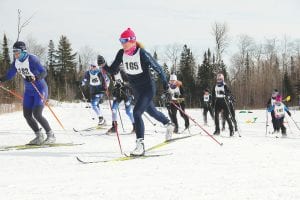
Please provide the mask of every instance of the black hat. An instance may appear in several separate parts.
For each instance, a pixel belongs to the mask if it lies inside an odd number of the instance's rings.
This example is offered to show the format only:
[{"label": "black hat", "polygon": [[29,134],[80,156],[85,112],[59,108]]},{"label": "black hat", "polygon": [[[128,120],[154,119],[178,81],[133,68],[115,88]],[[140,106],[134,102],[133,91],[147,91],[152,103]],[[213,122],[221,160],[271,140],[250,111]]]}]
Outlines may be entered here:
[{"label": "black hat", "polygon": [[13,48],[14,49],[20,49],[18,50],[26,51],[26,47],[25,43],[21,41],[18,41],[14,43]]}]

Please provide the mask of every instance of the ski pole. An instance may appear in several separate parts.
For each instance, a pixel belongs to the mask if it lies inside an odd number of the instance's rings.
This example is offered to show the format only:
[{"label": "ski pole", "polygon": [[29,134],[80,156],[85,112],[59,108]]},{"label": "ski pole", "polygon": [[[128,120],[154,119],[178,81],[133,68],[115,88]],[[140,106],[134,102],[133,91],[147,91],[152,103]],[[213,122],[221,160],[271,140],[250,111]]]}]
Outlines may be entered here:
[{"label": "ski pole", "polygon": [[268,122],[268,110],[266,110],[266,130],[265,135],[267,135],[268,131],[268,125],[269,127]]},{"label": "ski pole", "polygon": [[49,109],[57,121],[63,129],[64,130],[66,130],[61,122],[58,118],[56,114],[54,112],[50,106],[47,102],[45,98],[44,99],[44,95],[40,93],[40,92],[36,86],[32,81],[31,83],[32,85],[36,91],[39,95],[42,100]]},{"label": "ski pole", "polygon": [[91,111],[91,107],[89,107],[89,105],[87,101],[87,99],[83,92],[82,88],[79,86],[79,88],[81,92],[83,99],[84,100],[86,104],[86,108],[90,109],[89,110],[89,112],[91,116],[92,120],[95,120],[95,116],[94,118]]},{"label": "ski pole", "polygon": [[[102,75],[104,80],[104,85],[106,89],[105,88],[105,92],[109,102],[109,105],[112,113],[112,106],[111,104],[110,97],[107,84],[106,85],[106,80],[104,74],[105,76],[105,70],[104,72],[103,68],[101,68]],[[115,123],[114,126],[115,126],[116,134],[118,141],[119,146],[121,154],[123,155],[124,154],[122,148],[119,135],[117,125],[117,123]]]},{"label": "ski pole", "polygon": [[121,115],[120,110],[118,105],[118,110],[119,116],[121,123],[124,134],[125,132],[124,127]]},{"label": "ski pole", "polygon": [[149,117],[149,116],[144,113],[143,114],[150,123],[154,126],[156,126],[156,123],[153,122]]},{"label": "ski pole", "polygon": [[15,92],[5,87],[1,84],[0,83],[0,87],[5,91],[11,94],[21,100],[23,100],[23,97]]},{"label": "ski pole", "polygon": [[287,123],[291,134],[293,134],[291,127],[287,119],[286,123]]},{"label": "ski pole", "polygon": [[207,131],[198,123],[191,117],[179,107],[173,102],[171,100],[171,104],[172,104],[179,110],[183,113],[190,119],[200,128],[211,138],[217,143],[221,146],[224,144],[220,142],[216,139]]},{"label": "ski pole", "polygon": [[299,131],[300,129],[300,128],[295,120],[290,116],[288,117],[290,117],[297,128]]},{"label": "ski pole", "polygon": [[[156,123],[153,122],[148,115],[147,116],[145,112],[144,111],[143,116],[145,116],[146,119],[154,126],[156,126]],[[157,130],[154,129],[154,132],[157,133]]]}]

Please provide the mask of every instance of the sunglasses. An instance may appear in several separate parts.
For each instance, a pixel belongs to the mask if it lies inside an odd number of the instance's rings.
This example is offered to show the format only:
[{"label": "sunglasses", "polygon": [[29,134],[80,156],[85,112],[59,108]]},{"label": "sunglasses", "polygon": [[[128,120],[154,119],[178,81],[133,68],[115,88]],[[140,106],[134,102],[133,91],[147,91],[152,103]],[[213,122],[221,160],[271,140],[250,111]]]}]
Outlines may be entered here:
[{"label": "sunglasses", "polygon": [[19,53],[19,55],[22,51],[23,50],[17,49],[13,49],[13,52],[14,54]]},{"label": "sunglasses", "polygon": [[132,40],[135,40],[137,38],[133,37],[130,37],[126,38],[121,38],[118,40],[122,43],[120,44],[124,44]]}]

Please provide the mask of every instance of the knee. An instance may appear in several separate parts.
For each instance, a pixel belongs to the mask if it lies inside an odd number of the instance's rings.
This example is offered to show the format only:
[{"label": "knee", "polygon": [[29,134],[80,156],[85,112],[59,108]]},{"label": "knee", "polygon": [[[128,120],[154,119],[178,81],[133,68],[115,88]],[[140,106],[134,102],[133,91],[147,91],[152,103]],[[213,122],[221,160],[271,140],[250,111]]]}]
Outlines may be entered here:
[{"label": "knee", "polygon": [[30,111],[25,111],[24,109],[23,114],[23,115],[26,120],[31,119],[32,119],[32,112]]}]

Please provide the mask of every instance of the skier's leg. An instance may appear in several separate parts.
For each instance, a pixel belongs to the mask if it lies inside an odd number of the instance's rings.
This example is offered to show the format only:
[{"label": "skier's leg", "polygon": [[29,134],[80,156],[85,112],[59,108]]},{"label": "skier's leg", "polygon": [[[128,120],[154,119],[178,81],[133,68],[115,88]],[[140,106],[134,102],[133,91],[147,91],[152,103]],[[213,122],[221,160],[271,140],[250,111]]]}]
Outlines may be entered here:
[{"label": "skier's leg", "polygon": [[[185,123],[185,127],[186,129],[189,128],[189,118],[186,116],[188,115],[186,115],[182,112],[180,111],[179,110],[181,117],[184,119]],[[183,101],[181,104],[180,102],[180,106],[183,112],[184,110],[185,113],[185,105]]]},{"label": "skier's leg", "polygon": [[207,107],[204,107],[203,110],[203,114],[204,124],[207,124],[207,114],[208,110]]},{"label": "skier's leg", "polygon": [[36,137],[28,143],[31,145],[40,145],[43,143],[44,139],[43,135],[40,130],[37,122],[33,117],[34,96],[34,94],[25,90],[24,96],[23,99],[23,115],[26,120],[28,124],[34,132],[36,136]]},{"label": "skier's leg", "polygon": [[233,136],[234,134],[232,122],[229,116],[229,109],[226,107],[224,107],[223,110],[224,120],[226,120],[229,126],[230,136]]},{"label": "skier's leg", "polygon": [[215,130],[214,135],[219,135],[220,133],[219,120],[220,106],[221,105],[217,104],[215,106]]}]

